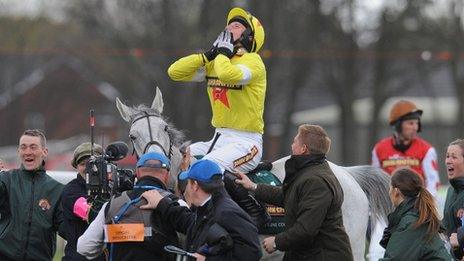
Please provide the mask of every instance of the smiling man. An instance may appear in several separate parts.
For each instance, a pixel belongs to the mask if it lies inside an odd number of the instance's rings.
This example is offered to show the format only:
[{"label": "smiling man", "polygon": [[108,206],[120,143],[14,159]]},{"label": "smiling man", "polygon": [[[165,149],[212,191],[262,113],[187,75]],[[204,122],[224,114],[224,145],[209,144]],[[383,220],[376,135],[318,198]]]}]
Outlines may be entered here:
[{"label": "smiling man", "polygon": [[48,151],[44,134],[38,130],[26,130],[21,136],[19,142],[18,153],[21,164],[20,168],[0,173],[0,260],[4,261],[15,260],[52,260],[55,251],[56,233],[62,220],[62,213],[59,207],[62,185],[47,175],[44,168],[45,161]]}]

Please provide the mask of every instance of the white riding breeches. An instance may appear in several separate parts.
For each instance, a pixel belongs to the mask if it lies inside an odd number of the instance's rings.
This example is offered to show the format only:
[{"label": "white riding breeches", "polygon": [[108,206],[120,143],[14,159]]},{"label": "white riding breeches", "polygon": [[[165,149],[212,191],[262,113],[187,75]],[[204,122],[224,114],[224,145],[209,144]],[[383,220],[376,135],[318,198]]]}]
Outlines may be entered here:
[{"label": "white riding breeches", "polygon": [[[224,170],[232,172],[240,171],[246,173],[254,169],[262,159],[262,135],[258,133],[248,132],[224,128],[217,128],[214,136],[212,140],[205,142],[197,142],[190,145],[190,150],[191,156],[204,156],[203,159],[208,159],[215,162]],[[212,145],[213,147],[210,153],[206,154]],[[219,136],[213,145],[216,135],[220,135]]]}]

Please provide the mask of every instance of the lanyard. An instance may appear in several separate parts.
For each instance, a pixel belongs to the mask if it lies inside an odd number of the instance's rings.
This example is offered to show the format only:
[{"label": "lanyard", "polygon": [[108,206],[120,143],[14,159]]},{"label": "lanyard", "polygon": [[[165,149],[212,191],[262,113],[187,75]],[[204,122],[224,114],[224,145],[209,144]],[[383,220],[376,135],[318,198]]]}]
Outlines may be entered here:
[{"label": "lanyard", "polygon": [[[121,219],[127,211],[130,206],[134,204],[136,204],[141,201],[142,197],[143,196],[140,196],[130,201],[125,203],[121,208],[117,214],[113,218],[115,223],[118,224]],[[156,190],[160,191],[164,191],[164,190],[157,186],[149,186],[145,185],[139,186],[141,185],[136,185],[135,184],[134,189]]]},{"label": "lanyard", "polygon": [[[116,224],[120,221],[131,205],[136,204],[141,201],[142,197],[143,196],[140,196],[124,204],[119,211],[114,217],[113,219]],[[140,185],[136,185],[132,188],[136,189],[155,190],[162,191],[166,191],[165,190],[157,186]],[[112,261],[113,254],[114,248],[114,243],[110,244],[110,261]]]}]

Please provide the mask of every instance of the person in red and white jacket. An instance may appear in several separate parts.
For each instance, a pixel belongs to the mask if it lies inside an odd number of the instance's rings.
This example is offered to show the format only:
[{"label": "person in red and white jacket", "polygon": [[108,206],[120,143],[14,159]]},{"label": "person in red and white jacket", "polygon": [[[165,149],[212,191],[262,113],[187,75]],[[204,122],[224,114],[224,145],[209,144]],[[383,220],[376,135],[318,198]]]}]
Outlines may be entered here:
[{"label": "person in red and white jacket", "polygon": [[[390,112],[389,123],[393,129],[393,135],[382,139],[375,146],[372,152],[372,165],[381,168],[385,171],[390,174],[398,168],[410,168],[416,172],[422,179],[428,191],[434,196],[436,196],[438,184],[440,184],[439,179],[436,150],[425,140],[417,136],[421,129],[421,124],[420,119],[423,112],[413,102],[405,100],[400,100],[394,104]],[[386,226],[383,222],[377,222],[377,225],[373,228],[368,257],[370,261],[377,260],[383,257],[385,250],[378,243],[382,237],[383,231]]]},{"label": "person in red and white jacket", "polygon": [[396,169],[402,167],[409,167],[419,174],[423,179],[427,189],[431,194],[435,196],[437,192],[437,186],[440,184],[439,179],[436,150],[425,140],[416,135],[421,129],[420,118],[422,114],[422,110],[418,109],[414,103],[404,100],[399,100],[392,108],[390,113],[389,122],[394,131],[392,136],[380,140],[375,146],[372,152],[372,165],[381,168],[385,171],[390,174]]}]

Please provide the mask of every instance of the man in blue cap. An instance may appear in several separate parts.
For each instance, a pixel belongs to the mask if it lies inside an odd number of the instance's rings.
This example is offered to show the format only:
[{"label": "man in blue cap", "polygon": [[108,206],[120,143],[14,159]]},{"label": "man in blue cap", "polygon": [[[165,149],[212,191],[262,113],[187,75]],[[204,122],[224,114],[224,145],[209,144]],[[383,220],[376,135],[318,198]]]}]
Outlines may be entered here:
[{"label": "man in blue cap", "polygon": [[260,260],[261,254],[257,229],[251,220],[250,216],[241,209],[225,192],[222,172],[219,166],[211,160],[205,159],[198,161],[191,165],[190,169],[180,174],[179,180],[187,180],[185,195],[186,200],[192,205],[193,212],[159,193],[155,190],[147,191],[141,195],[149,202],[141,209],[155,209],[165,220],[170,222],[178,232],[186,234],[186,250],[194,254],[199,258],[206,257],[210,260]]},{"label": "man in blue cap", "polygon": [[178,240],[177,235],[174,229],[167,220],[162,219],[159,213],[141,209],[137,206],[145,204],[140,201],[140,195],[144,192],[151,189],[155,189],[174,202],[178,202],[178,198],[168,191],[166,185],[169,177],[170,161],[165,155],[154,152],[150,152],[143,155],[138,161],[136,167],[137,182],[132,190],[124,191],[121,195],[113,196],[109,202],[104,204],[98,215],[85,232],[78,240],[77,251],[88,259],[92,259],[103,251],[105,243],[109,243],[109,250],[110,260],[175,260],[175,256],[163,250],[166,245],[178,245]]}]

